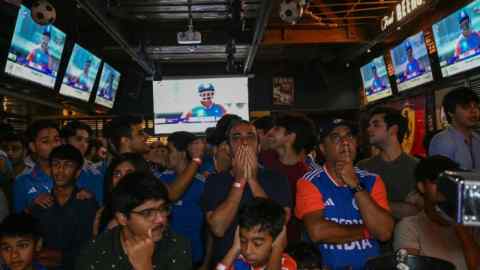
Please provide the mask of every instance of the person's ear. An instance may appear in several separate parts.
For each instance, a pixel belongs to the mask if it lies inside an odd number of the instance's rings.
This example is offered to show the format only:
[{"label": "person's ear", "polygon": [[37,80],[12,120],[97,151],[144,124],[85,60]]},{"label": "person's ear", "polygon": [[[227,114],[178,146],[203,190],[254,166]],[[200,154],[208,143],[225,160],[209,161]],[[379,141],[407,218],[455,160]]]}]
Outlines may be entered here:
[{"label": "person's ear", "polygon": [[35,241],[35,252],[40,252],[42,250],[43,246],[43,239],[40,237],[41,238],[37,238],[39,239]]},{"label": "person's ear", "polygon": [[325,155],[326,151],[325,149],[325,145],[322,143],[320,143],[319,146],[319,148],[323,155]]},{"label": "person's ear", "polygon": [[417,184],[417,188],[420,192],[422,194],[426,193],[425,192],[425,186],[423,180],[422,182],[418,182]]},{"label": "person's ear", "polygon": [[118,212],[115,213],[115,218],[118,224],[123,225],[121,226],[125,226],[127,225],[127,221],[128,219],[126,215],[122,213]]},{"label": "person's ear", "polygon": [[34,142],[29,142],[28,146],[30,151],[33,153],[36,153],[36,148]]},{"label": "person's ear", "polygon": [[296,139],[296,133],[291,132],[291,133],[287,135],[288,141],[293,145]]},{"label": "person's ear", "polygon": [[82,168],[80,167],[78,168],[77,169],[75,175],[75,179],[78,179],[79,178],[82,171]]}]

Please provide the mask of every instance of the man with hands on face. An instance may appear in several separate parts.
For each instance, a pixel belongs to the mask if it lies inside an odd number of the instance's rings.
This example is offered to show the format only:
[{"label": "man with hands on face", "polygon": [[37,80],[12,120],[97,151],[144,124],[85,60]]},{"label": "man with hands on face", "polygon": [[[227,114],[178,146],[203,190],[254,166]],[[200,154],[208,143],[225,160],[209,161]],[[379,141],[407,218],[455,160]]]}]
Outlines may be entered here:
[{"label": "man with hands on face", "polygon": [[332,269],[339,269],[343,267],[350,267],[354,270],[363,268],[368,258],[380,255],[379,241],[386,241],[390,239],[394,224],[389,208],[384,184],[379,176],[355,168],[353,164],[356,154],[356,148],[355,125],[337,118],[322,130],[322,141],[320,147],[325,156],[326,162],[322,168],[309,172],[297,182],[296,209],[296,216],[303,221],[311,239],[318,244],[318,248],[322,255],[325,265]]},{"label": "man with hands on face", "polygon": [[265,198],[269,198],[281,205],[286,212],[287,220],[290,214],[290,209],[292,202],[289,185],[286,177],[275,173],[258,166],[257,160],[258,142],[256,131],[254,126],[248,122],[243,120],[239,120],[231,123],[227,133],[228,142],[232,155],[232,169],[227,171],[210,176],[207,180],[203,197],[203,204],[206,214],[207,223],[214,237],[212,265],[216,265],[225,255],[232,245],[238,221],[238,217],[237,213],[241,206],[257,197]]},{"label": "man with hands on face", "polygon": [[76,261],[76,270],[106,269],[127,270],[150,270],[154,269],[173,270],[192,270],[192,262],[189,244],[185,239],[172,232],[168,226],[168,216],[170,212],[170,203],[167,190],[164,185],[153,176],[140,173],[132,173],[125,176],[113,190],[112,207],[115,214],[115,218],[119,226],[102,234],[96,239],[91,241],[80,254]]}]

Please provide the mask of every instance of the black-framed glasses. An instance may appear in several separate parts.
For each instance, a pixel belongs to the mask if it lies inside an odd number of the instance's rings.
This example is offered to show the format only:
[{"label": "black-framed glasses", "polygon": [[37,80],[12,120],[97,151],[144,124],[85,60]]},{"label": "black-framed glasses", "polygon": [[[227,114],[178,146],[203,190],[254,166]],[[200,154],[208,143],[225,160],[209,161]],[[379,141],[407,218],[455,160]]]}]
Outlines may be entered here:
[{"label": "black-framed glasses", "polygon": [[130,213],[132,213],[140,215],[144,218],[150,220],[150,221],[154,220],[157,216],[158,215],[165,217],[169,215],[171,211],[171,205],[164,205],[158,208],[150,208],[138,211],[130,211]]}]

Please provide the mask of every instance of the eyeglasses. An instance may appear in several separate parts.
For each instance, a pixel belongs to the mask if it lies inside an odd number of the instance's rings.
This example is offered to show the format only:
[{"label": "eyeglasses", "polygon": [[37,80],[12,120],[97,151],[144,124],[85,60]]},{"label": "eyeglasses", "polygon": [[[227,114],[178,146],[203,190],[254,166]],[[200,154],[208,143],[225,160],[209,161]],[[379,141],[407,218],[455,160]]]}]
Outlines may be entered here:
[{"label": "eyeglasses", "polygon": [[333,133],[328,136],[330,140],[331,141],[335,144],[339,144],[345,140],[351,142],[349,141],[353,141],[355,137],[352,133],[347,133],[347,134],[342,136],[336,133]]},{"label": "eyeglasses", "polygon": [[163,217],[165,217],[169,215],[171,211],[171,206],[169,205],[165,205],[158,208],[152,208],[146,209],[139,211],[131,211],[129,212],[134,213],[140,215],[144,218],[148,220],[152,221],[159,215]]}]

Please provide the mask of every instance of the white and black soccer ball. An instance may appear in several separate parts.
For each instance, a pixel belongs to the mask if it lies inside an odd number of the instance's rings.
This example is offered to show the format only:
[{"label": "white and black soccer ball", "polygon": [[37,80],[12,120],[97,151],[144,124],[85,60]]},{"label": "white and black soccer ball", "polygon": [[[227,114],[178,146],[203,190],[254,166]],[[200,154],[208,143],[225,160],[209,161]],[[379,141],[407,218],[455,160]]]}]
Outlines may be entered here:
[{"label": "white and black soccer ball", "polygon": [[298,22],[301,18],[303,14],[304,9],[304,5],[302,5],[301,1],[295,0],[282,0],[280,4],[279,15],[281,19],[285,22],[292,24],[294,24]]},{"label": "white and black soccer ball", "polygon": [[35,0],[32,4],[31,13],[32,19],[37,23],[41,25],[46,25],[54,23],[56,19],[56,10],[55,8],[49,1],[45,0]]}]

